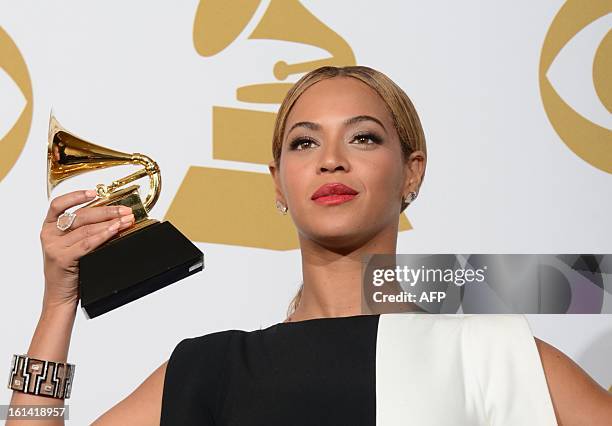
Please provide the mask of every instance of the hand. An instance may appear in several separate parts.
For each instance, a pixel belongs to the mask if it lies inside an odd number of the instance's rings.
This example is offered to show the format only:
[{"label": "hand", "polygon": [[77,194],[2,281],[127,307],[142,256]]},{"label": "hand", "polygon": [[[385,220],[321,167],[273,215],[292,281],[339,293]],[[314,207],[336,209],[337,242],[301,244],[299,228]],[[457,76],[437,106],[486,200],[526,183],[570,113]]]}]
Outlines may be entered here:
[{"label": "hand", "polygon": [[95,191],[86,191],[82,190],[73,192],[57,197],[52,200],[40,234],[40,238],[43,251],[44,261],[45,288],[44,305],[75,305],[78,301],[78,262],[80,258],[105,242],[118,232],[131,226],[134,222],[134,217],[131,208],[123,206],[113,206],[83,207],[76,210],[76,218],[68,231],[60,231],[56,226],[57,219],[65,210],[92,200],[96,197]]}]

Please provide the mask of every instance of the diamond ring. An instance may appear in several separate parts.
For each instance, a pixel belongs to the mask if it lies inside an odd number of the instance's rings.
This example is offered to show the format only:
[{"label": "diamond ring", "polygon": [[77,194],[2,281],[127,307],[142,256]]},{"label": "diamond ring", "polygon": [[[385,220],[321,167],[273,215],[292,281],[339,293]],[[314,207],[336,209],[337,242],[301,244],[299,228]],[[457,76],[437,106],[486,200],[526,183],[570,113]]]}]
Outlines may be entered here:
[{"label": "diamond ring", "polygon": [[61,231],[65,231],[69,229],[72,225],[76,217],[76,214],[72,212],[64,212],[58,217],[56,225],[59,230]]}]

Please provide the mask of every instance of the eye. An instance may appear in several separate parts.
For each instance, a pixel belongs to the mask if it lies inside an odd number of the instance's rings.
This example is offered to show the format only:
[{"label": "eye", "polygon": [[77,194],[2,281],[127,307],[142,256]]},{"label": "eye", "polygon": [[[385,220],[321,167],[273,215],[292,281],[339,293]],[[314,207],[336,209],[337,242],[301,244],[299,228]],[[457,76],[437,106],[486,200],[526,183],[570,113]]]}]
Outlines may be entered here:
[{"label": "eye", "polygon": [[382,140],[378,135],[371,133],[362,133],[355,136],[354,135],[353,141],[357,142],[357,144],[362,145],[369,145],[380,144]]},{"label": "eye", "polygon": [[299,137],[290,142],[290,149],[293,150],[304,150],[315,145],[316,143],[317,142],[313,139],[306,137]]}]

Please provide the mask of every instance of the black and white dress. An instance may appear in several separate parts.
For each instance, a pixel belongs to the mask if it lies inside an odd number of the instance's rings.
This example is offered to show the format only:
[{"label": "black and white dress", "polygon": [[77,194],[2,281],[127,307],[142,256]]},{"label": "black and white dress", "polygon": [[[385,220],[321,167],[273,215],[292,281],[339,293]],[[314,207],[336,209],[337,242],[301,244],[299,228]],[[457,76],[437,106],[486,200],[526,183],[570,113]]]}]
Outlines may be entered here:
[{"label": "black and white dress", "polygon": [[341,426],[451,425],[456,426],[497,425],[557,425],[540,357],[525,315],[470,315],[401,313],[314,319],[275,325],[256,331],[229,330],[182,340],[174,349],[168,362],[163,390],[161,425],[250,426]]}]

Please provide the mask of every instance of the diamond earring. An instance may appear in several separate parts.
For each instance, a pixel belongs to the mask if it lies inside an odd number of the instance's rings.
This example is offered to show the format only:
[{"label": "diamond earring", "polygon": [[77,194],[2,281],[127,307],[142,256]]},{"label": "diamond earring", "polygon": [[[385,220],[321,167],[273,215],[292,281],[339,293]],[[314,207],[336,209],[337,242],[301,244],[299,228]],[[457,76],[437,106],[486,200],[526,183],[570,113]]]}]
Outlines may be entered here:
[{"label": "diamond earring", "polygon": [[278,210],[283,214],[287,214],[288,209],[289,208],[281,203],[281,202],[277,200],[276,202],[276,206],[277,210]]},{"label": "diamond earring", "polygon": [[416,198],[417,196],[417,192],[412,191],[410,192],[409,192],[407,196],[405,196],[403,201],[408,204],[412,203]]}]

